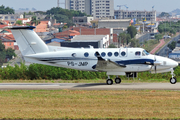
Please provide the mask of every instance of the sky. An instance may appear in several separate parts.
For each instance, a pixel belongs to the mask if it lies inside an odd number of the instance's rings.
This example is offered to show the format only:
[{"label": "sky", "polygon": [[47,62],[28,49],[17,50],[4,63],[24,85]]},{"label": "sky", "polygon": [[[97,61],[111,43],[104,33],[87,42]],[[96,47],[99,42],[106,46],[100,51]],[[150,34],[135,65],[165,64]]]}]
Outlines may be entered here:
[{"label": "sky", "polygon": [[[180,9],[180,0],[114,0],[114,9],[120,9],[116,6],[119,5],[127,5],[128,8],[129,6],[128,10],[143,10],[150,11],[152,10],[152,6],[154,6],[154,10],[156,10],[158,12],[170,12],[178,8]],[[0,5],[9,6],[9,7],[14,9],[17,10],[20,8],[30,8],[28,9],[36,8],[38,10],[45,11],[50,9],[54,7],[57,7],[57,0],[0,0]],[[61,3],[63,3],[66,1],[64,0],[60,0]],[[64,4],[62,4],[59,6],[64,8]],[[126,10],[126,8],[125,7],[121,7],[121,9]]]}]

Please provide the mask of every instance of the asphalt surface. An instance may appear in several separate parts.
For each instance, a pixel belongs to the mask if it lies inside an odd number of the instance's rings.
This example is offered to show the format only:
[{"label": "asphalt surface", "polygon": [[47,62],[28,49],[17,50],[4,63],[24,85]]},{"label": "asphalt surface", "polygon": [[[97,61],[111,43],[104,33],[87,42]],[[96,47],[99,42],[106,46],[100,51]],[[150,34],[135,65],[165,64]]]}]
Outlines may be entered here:
[{"label": "asphalt surface", "polygon": [[173,84],[167,83],[125,83],[109,85],[106,85],[106,83],[87,83],[89,84],[83,83],[55,83],[51,84],[47,83],[1,83],[0,86],[0,90],[60,90],[64,89],[81,90],[180,90],[180,83]]}]

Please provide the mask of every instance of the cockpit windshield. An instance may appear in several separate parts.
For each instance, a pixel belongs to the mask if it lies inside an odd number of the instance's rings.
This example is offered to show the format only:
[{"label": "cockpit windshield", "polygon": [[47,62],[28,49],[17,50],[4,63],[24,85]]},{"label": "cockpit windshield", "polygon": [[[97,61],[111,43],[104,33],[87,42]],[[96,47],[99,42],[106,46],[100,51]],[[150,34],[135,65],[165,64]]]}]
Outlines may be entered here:
[{"label": "cockpit windshield", "polygon": [[143,50],[142,55],[145,56],[150,54],[145,50]]}]

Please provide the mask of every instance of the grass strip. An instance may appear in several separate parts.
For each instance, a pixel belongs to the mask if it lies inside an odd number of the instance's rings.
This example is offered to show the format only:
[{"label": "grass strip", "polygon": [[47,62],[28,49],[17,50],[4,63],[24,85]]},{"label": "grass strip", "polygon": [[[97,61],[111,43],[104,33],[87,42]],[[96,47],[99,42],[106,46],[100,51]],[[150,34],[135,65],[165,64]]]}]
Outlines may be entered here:
[{"label": "grass strip", "polygon": [[0,91],[0,119],[21,119],[19,118],[26,119],[122,119],[147,119],[145,118],[152,119],[171,119],[180,118],[180,91],[171,91],[139,90],[138,91],[132,90],[124,90],[120,91],[112,90],[90,91],[84,90],[50,90],[52,91],[46,90],[9,90],[7,91]]}]

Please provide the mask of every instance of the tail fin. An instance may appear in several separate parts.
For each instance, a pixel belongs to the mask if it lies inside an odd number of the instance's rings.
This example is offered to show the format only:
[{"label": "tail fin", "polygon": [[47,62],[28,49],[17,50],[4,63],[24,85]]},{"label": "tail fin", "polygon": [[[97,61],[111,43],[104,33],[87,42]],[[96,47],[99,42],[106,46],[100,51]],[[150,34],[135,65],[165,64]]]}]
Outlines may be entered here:
[{"label": "tail fin", "polygon": [[48,52],[49,50],[47,46],[42,40],[33,30],[35,27],[33,26],[12,26],[14,27],[10,27],[7,29],[11,29],[13,35],[16,41],[23,56],[31,54],[35,54],[39,53]]}]

